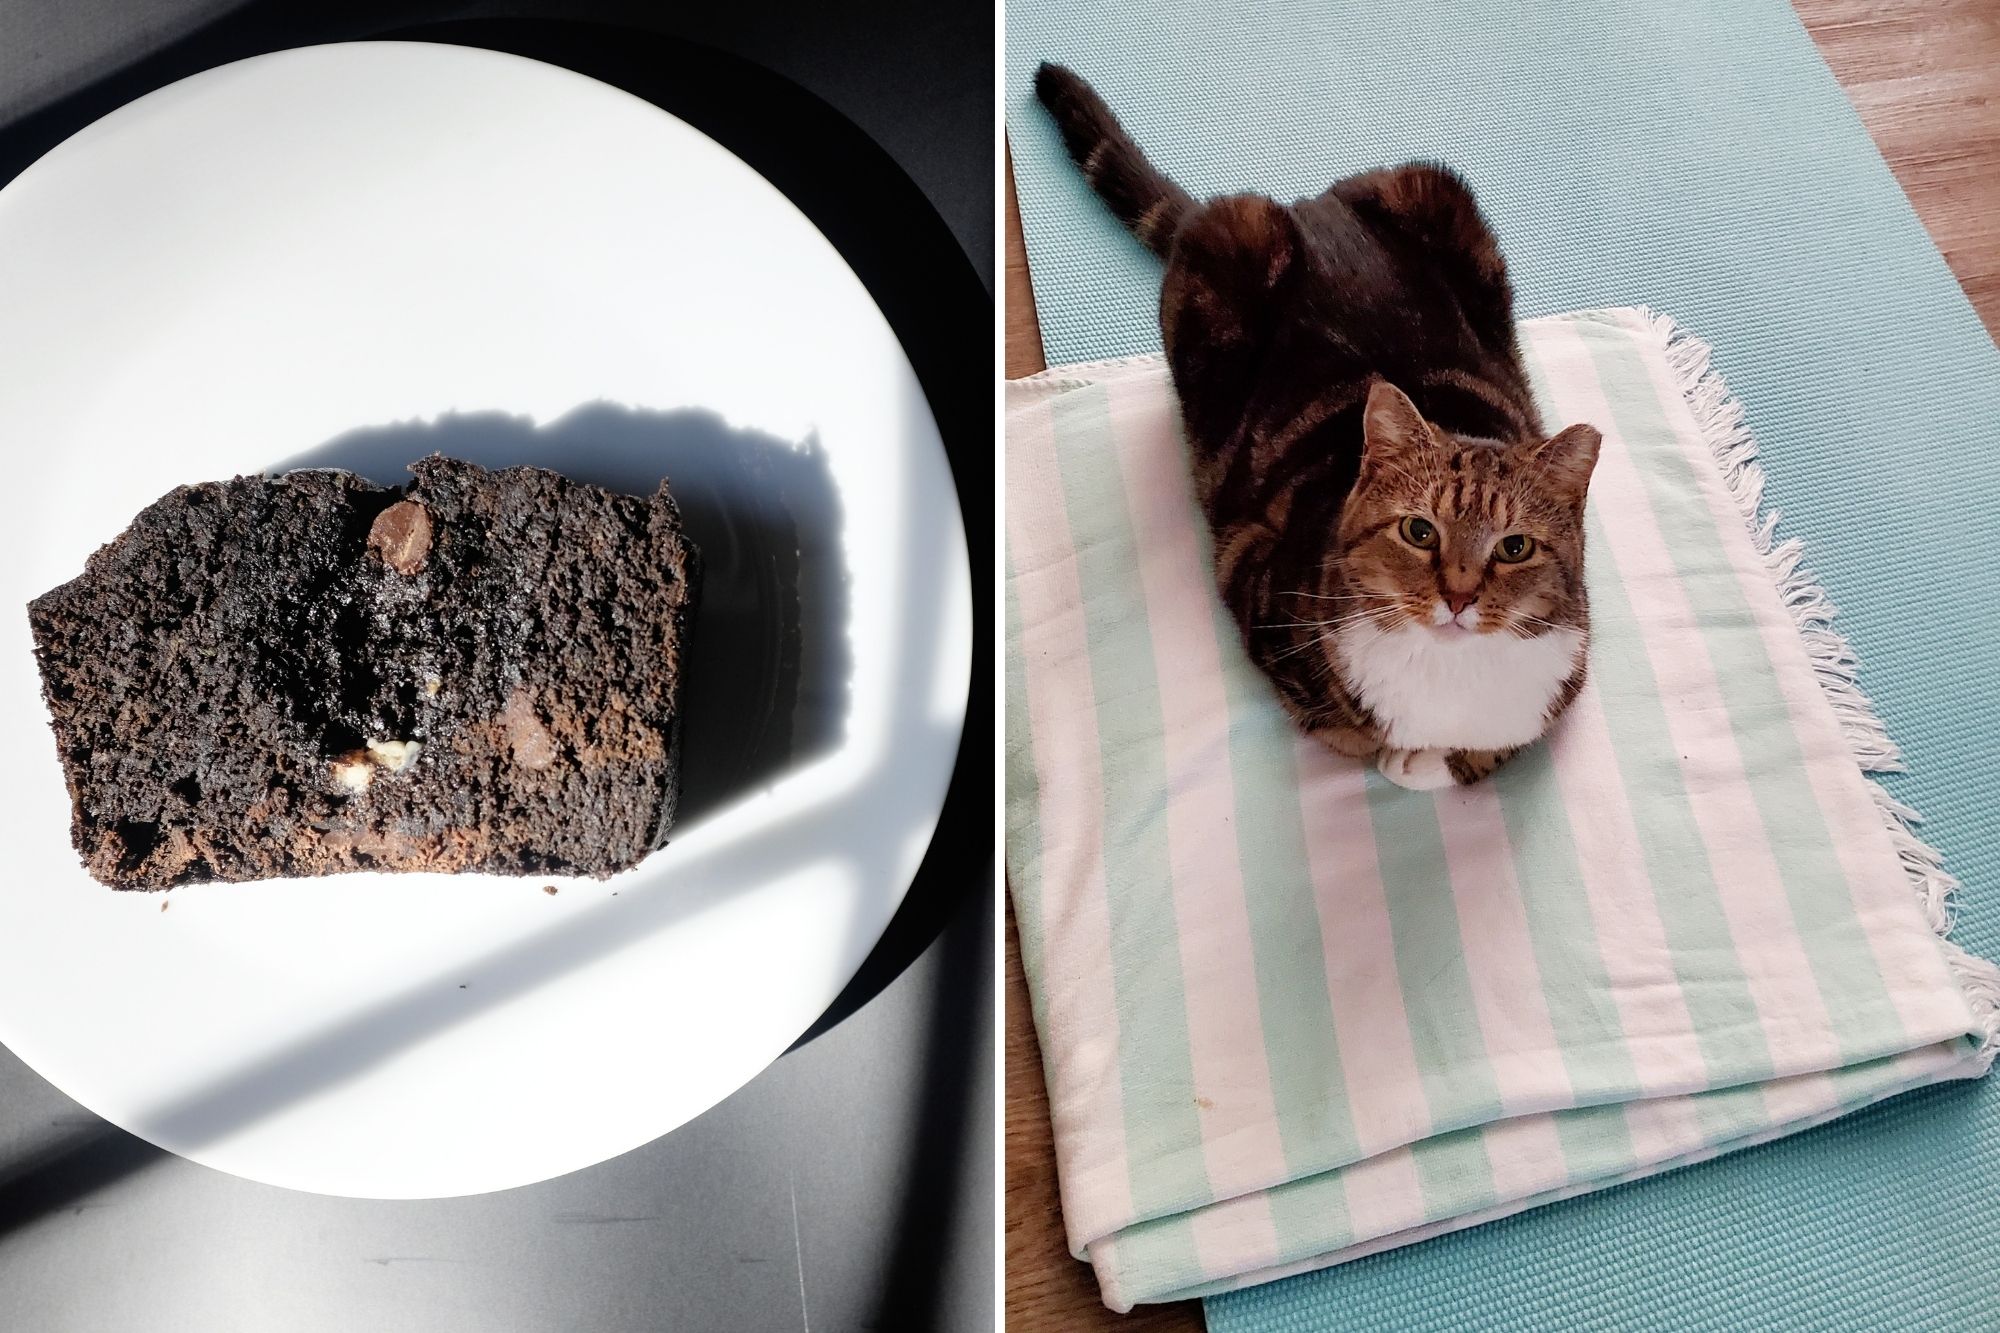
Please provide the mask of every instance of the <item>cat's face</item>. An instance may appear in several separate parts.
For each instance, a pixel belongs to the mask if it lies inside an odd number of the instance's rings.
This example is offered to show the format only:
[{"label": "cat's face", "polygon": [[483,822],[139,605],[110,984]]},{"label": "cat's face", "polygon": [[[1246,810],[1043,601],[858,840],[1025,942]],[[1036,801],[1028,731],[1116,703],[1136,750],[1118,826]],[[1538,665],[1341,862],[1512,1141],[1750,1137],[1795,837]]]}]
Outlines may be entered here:
[{"label": "cat's face", "polygon": [[1381,631],[1421,625],[1442,636],[1506,633],[1529,638],[1557,627],[1578,627],[1583,618],[1584,501],[1601,442],[1597,430],[1575,425],[1546,440],[1510,446],[1460,439],[1428,424],[1403,392],[1379,380],[1371,390],[1364,416],[1365,449],[1360,474],[1343,511],[1338,536],[1338,574],[1348,598],[1341,617],[1365,617]]}]

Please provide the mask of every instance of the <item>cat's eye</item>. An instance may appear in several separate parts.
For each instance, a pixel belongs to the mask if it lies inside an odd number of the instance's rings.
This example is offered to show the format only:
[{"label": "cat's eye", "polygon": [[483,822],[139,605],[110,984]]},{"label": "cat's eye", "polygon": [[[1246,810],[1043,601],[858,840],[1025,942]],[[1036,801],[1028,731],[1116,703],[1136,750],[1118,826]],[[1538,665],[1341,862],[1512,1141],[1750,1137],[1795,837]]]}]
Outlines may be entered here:
[{"label": "cat's eye", "polygon": [[1495,549],[1496,559],[1506,563],[1518,563],[1524,561],[1535,552],[1536,545],[1533,539],[1521,534],[1511,534],[1501,538]]},{"label": "cat's eye", "polygon": [[1415,516],[1406,516],[1400,522],[1399,529],[1401,537],[1412,546],[1425,550],[1434,549],[1438,544],[1438,533],[1435,525],[1428,520]]}]

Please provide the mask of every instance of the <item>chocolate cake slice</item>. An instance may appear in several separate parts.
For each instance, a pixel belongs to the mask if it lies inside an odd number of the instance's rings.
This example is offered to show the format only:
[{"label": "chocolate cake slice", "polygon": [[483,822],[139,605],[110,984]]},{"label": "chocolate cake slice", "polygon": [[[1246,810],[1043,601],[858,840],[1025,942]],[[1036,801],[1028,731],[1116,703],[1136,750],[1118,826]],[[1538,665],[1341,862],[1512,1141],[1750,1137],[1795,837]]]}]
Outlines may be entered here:
[{"label": "chocolate cake slice", "polygon": [[72,840],[93,877],[121,889],[371,870],[611,875],[663,843],[678,796],[679,686],[700,571],[665,483],[650,499],[618,495],[533,467],[492,471],[439,456],[417,463],[407,488],[386,489],[345,471],[314,470],[181,487],[147,508],[75,578],[28,607],[45,693],[73,805]]}]

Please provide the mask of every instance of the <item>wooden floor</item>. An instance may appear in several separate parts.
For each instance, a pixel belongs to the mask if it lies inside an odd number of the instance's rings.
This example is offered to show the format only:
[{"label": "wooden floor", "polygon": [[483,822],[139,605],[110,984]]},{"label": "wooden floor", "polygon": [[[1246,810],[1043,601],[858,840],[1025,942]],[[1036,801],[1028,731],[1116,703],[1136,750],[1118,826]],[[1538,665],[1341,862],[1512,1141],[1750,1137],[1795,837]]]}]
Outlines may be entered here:
[{"label": "wooden floor", "polygon": [[[1796,0],[1794,5],[1991,334],[2000,335],[2000,0]],[[1130,1316],[1113,1316],[1101,1306],[1089,1268],[1067,1257],[1058,1210],[1046,1096],[1010,912],[1007,936],[1006,1067],[1006,1325],[1011,1333],[1064,1333],[1097,1329],[1139,1333],[1202,1328],[1197,1303],[1143,1307]],[[1013,378],[1045,368],[1009,167],[1005,267],[1006,373]]]}]

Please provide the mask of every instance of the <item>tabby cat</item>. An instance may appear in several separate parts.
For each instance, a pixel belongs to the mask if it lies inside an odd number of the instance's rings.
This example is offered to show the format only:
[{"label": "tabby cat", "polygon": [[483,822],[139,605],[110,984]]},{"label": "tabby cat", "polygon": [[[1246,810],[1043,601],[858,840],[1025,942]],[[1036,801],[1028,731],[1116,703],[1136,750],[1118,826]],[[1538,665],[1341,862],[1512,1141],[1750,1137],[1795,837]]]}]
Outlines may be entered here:
[{"label": "tabby cat", "polygon": [[1372,760],[1391,781],[1420,790],[1477,781],[1545,733],[1585,680],[1588,641],[1583,512],[1601,436],[1587,424],[1547,434],[1533,401],[1516,343],[1507,268],[1468,187],[1446,168],[1418,163],[1356,175],[1291,206],[1251,194],[1197,202],[1150,163],[1097,94],[1069,69],[1043,64],[1035,86],[1089,184],[1140,242],[1166,261],[1159,321],[1193,459],[1196,489],[1213,533],[1217,582],[1254,658],[1303,729],[1343,753]]}]

